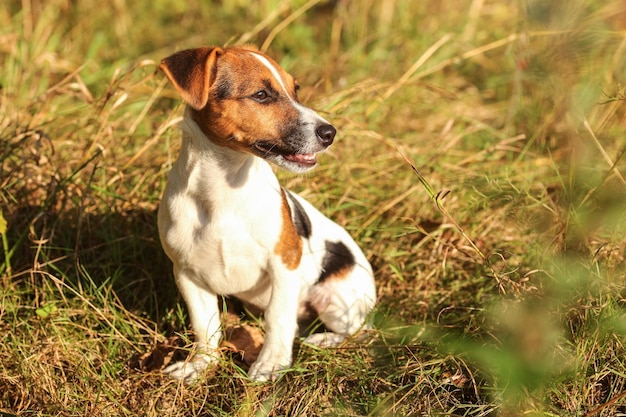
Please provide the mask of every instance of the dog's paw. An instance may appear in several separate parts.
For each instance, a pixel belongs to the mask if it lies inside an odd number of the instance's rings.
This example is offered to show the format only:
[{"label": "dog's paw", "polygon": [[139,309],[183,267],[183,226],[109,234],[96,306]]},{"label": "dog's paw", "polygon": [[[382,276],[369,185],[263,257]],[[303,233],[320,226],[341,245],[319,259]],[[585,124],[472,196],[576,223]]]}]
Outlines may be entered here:
[{"label": "dog's paw", "polygon": [[255,381],[259,382],[276,381],[284,373],[283,371],[291,365],[290,361],[284,364],[280,364],[280,362],[266,361],[257,360],[250,368],[248,374],[249,378]]},{"label": "dog's paw", "polygon": [[347,337],[347,335],[329,332],[323,332],[321,333],[316,333],[312,334],[305,338],[303,342],[306,344],[312,345],[324,348],[337,346],[343,342]]},{"label": "dog's paw", "polygon": [[215,363],[215,359],[206,355],[197,354],[189,360],[176,362],[163,369],[163,372],[172,378],[180,380],[187,384],[190,384],[198,380],[206,368]]}]

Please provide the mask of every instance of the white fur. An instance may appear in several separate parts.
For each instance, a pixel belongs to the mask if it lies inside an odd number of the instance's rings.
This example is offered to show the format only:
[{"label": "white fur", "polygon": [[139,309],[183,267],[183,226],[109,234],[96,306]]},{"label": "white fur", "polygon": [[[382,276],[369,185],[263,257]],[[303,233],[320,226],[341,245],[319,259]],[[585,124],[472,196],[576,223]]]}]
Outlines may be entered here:
[{"label": "white fur", "polygon": [[[333,333],[325,336],[314,335],[307,341],[318,344],[337,343],[361,328],[376,299],[372,269],[363,253],[345,230],[327,218],[301,197],[296,197],[312,223],[312,234],[309,239],[303,239],[303,255],[297,268],[291,271],[275,252],[283,227],[281,215],[283,204],[281,188],[269,164],[262,158],[217,145],[207,138],[190,116],[189,106],[180,125],[183,135],[180,155],[171,170],[158,215],[160,237],[165,251],[172,261],[177,285],[188,307],[199,352],[187,362],[175,363],[164,371],[187,382],[196,379],[205,367],[215,362],[221,334],[217,295],[232,295],[264,311],[266,330],[264,346],[257,360],[250,368],[249,375],[254,380],[274,379],[291,364],[293,338],[296,333],[298,312],[307,301],[315,307],[322,321]],[[348,276],[318,283],[326,250],[326,240],[343,242],[355,258],[356,265]],[[324,121],[316,113],[292,100],[304,115],[303,120]],[[302,127],[312,142],[316,141],[314,129],[308,125]]]}]

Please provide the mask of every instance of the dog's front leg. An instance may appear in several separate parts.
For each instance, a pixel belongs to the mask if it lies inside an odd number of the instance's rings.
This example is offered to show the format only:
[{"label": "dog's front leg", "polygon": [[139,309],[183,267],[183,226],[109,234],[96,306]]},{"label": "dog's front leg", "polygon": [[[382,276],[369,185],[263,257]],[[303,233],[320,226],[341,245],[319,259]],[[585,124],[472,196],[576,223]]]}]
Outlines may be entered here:
[{"label": "dog's front leg", "polygon": [[251,365],[249,372],[249,377],[254,380],[261,381],[275,380],[280,376],[280,372],[292,364],[292,350],[294,337],[297,329],[297,316],[301,278],[298,271],[289,271],[281,265],[274,272],[272,280],[272,293],[268,307],[265,312],[265,325],[266,329],[264,345],[256,362]]},{"label": "dog's front leg", "polygon": [[221,336],[221,323],[217,300],[217,296],[206,287],[199,285],[191,272],[174,268],[177,285],[185,301],[188,308],[192,328],[194,332],[196,347],[196,353],[185,361],[176,362],[163,370],[166,374],[189,383],[197,380],[205,369],[216,362],[218,358],[218,349]]}]

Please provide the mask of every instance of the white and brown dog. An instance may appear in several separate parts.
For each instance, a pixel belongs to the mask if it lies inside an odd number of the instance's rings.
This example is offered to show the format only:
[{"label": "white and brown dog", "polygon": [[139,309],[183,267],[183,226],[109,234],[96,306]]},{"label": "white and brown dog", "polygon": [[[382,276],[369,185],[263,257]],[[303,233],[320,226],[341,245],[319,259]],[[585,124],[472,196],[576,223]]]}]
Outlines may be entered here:
[{"label": "white and brown dog", "polygon": [[275,379],[292,361],[292,346],[300,313],[312,307],[329,332],[311,335],[306,341],[315,344],[335,344],[363,327],[367,316],[375,304],[376,293],[371,266],[358,246],[344,229],[324,216],[305,200],[281,187],[268,161],[294,172],[304,172],[316,166],[316,154],[325,150],[334,140],[336,129],[315,112],[298,102],[295,79],[270,58],[251,47],[207,47],[178,52],[163,60],[160,66],[187,104],[181,126],[183,139],[179,157],[172,168],[159,211],[158,220],[161,242],[173,265],[177,285],[187,305],[199,352],[190,360],[169,366],[164,371],[179,379],[194,380],[207,365],[215,362],[221,334],[217,295],[230,295],[264,312],[266,330],[264,347],[248,372],[253,380]]}]

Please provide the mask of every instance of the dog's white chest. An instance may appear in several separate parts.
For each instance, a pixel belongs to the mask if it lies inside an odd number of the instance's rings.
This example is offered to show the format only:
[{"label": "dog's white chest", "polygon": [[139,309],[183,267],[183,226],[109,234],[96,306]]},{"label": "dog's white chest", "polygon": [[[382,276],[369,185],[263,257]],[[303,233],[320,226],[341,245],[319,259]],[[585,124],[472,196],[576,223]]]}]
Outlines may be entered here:
[{"label": "dog's white chest", "polygon": [[[238,294],[250,291],[264,281],[268,267],[268,259],[278,239],[280,228],[279,218],[280,204],[278,197],[268,198],[267,192],[280,193],[274,187],[249,181],[245,187],[231,189],[227,183],[206,189],[194,186],[193,178],[200,175],[210,177],[210,172],[198,165],[188,181],[182,182],[173,168],[159,213],[159,227],[164,248],[179,269],[183,269],[199,283],[217,294]],[[252,203],[263,201],[263,209]],[[262,189],[265,195],[258,195]]]}]

